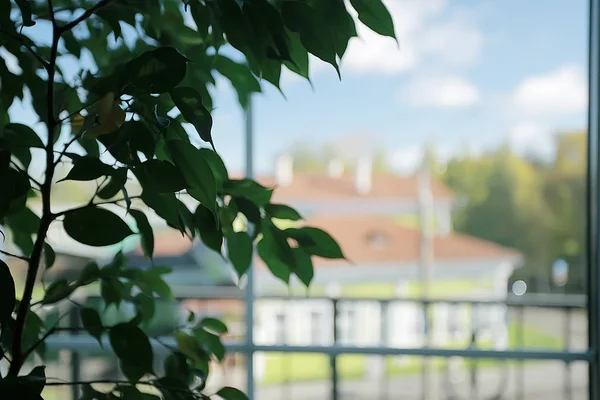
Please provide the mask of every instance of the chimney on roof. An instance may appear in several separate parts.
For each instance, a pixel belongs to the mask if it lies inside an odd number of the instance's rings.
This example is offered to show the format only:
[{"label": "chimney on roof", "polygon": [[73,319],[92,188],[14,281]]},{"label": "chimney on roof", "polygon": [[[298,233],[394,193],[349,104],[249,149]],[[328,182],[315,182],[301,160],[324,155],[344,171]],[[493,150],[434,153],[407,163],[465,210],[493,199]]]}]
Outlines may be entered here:
[{"label": "chimney on roof", "polygon": [[371,190],[372,184],[372,163],[370,157],[364,156],[359,158],[356,166],[355,175],[355,189],[359,194],[364,195],[368,194]]},{"label": "chimney on roof", "polygon": [[343,174],[344,170],[344,166],[343,162],[339,159],[338,158],[334,158],[329,161],[327,167],[327,176],[330,178],[341,178]]},{"label": "chimney on roof", "polygon": [[282,186],[288,186],[292,183],[293,179],[293,159],[291,155],[287,154],[283,154],[278,157],[276,161],[275,172],[275,177],[277,185]]}]

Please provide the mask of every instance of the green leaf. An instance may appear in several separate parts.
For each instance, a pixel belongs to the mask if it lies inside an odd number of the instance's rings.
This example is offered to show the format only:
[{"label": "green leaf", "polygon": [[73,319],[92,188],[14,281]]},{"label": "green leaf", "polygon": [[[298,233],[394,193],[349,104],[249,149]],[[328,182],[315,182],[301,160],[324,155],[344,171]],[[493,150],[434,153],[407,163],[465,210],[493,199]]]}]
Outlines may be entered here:
[{"label": "green leaf", "polygon": [[77,287],[76,285],[72,285],[65,279],[61,279],[51,283],[46,290],[45,295],[41,303],[45,305],[50,304],[56,303],[64,299],[70,295]]},{"label": "green leaf", "polygon": [[204,318],[199,324],[199,326],[208,329],[217,333],[218,334],[224,334],[228,332],[227,326],[224,323],[217,319],[213,318]]},{"label": "green leaf", "polygon": [[13,278],[7,264],[0,260],[0,324],[3,325],[5,321],[9,319],[15,307],[16,299],[15,286]]},{"label": "green leaf", "polygon": [[40,224],[40,218],[32,211],[26,207],[17,211],[13,211],[5,217],[5,224],[12,230],[13,236],[13,241],[15,245],[20,248],[24,255],[29,256],[33,250],[33,243],[32,236],[38,232]]},{"label": "green leaf", "polygon": [[237,63],[226,57],[217,54],[214,59],[213,66],[218,72],[230,81],[232,86],[236,90],[240,104],[245,108],[247,104],[248,96],[252,93],[257,93],[262,91],[259,83],[251,72],[248,66],[244,64]]},{"label": "green leaf", "polygon": [[354,37],[357,37],[356,27],[353,19],[346,8],[344,0],[334,0],[326,1],[314,0],[310,3],[322,15],[324,19],[328,21],[335,41],[337,55],[342,58],[347,48],[349,40]]},{"label": "green leaf", "polygon": [[146,257],[151,258],[153,257],[154,245],[154,237],[152,228],[146,216],[143,212],[138,210],[133,209],[129,212],[136,221],[137,226],[140,233],[141,237],[142,248]]},{"label": "green leaf", "polygon": [[217,392],[217,395],[224,399],[225,400],[248,400],[247,396],[244,393],[237,389],[232,387],[224,387]]},{"label": "green leaf", "polygon": [[59,181],[73,180],[74,181],[87,181],[94,180],[102,176],[110,176],[114,170],[111,166],[105,164],[96,157],[88,156],[84,156],[75,160],[74,160],[72,169],[69,172],[66,177]]},{"label": "green leaf", "polygon": [[284,62],[287,68],[308,80],[310,83],[309,68],[309,57],[308,52],[302,44],[298,34],[293,32],[289,32],[288,35],[289,39],[289,43],[290,55],[293,62],[287,61]]},{"label": "green leaf", "polygon": [[40,396],[42,392],[46,383],[45,366],[35,366],[29,374],[24,377],[20,377],[20,381],[24,383],[28,386],[31,391]]},{"label": "green leaf", "polygon": [[323,18],[323,15],[304,2],[294,1],[282,3],[282,14],[285,22],[289,29],[299,34],[300,40],[304,47],[311,53],[322,60],[332,65],[340,76],[336,55],[336,46],[333,35],[329,27],[329,22]]},{"label": "green leaf", "polygon": [[194,361],[201,361],[206,359],[206,355],[202,349],[199,345],[195,337],[192,336],[183,332],[176,332],[174,336],[178,347],[179,351]]},{"label": "green leaf", "polygon": [[109,25],[113,32],[115,37],[115,42],[121,35],[121,28],[119,18],[121,16],[115,14],[110,8],[102,8],[95,13]]},{"label": "green leaf", "polygon": [[187,69],[187,65],[188,59],[181,54],[178,50],[173,47],[162,47],[145,53],[133,60],[128,64],[127,68],[132,84],[137,88],[152,93],[163,93],[167,92],[179,84],[185,76]]},{"label": "green leaf", "polygon": [[196,209],[194,215],[195,222],[201,239],[206,246],[220,254],[223,242],[223,234],[218,228],[214,215],[208,208],[201,204]]},{"label": "green leaf", "polygon": [[93,337],[97,340],[102,348],[102,342],[101,338],[103,330],[102,322],[100,317],[97,311],[91,308],[84,307],[80,309],[80,316],[84,329]]},{"label": "green leaf", "polygon": [[219,337],[201,328],[195,328],[194,331],[194,335],[199,344],[205,349],[216,357],[220,362],[224,359],[226,351]]},{"label": "green leaf", "polygon": [[214,147],[211,132],[213,122],[210,113],[205,107],[202,102],[202,96],[197,90],[191,87],[176,87],[171,90],[170,93],[171,98],[179,110],[186,121],[194,125],[195,128],[201,139],[209,143]]},{"label": "green leaf", "polygon": [[[86,207],[76,211],[66,214],[63,221],[63,225],[66,232],[70,237],[83,244],[99,247],[113,245],[119,243],[133,233],[127,224],[115,214],[105,209],[94,207]],[[95,229],[92,227],[99,227],[102,229]]]},{"label": "green leaf", "polygon": [[252,260],[253,250],[253,245],[252,238],[244,232],[234,232],[227,237],[228,257],[240,277],[247,271]]},{"label": "green leaf", "polygon": [[205,157],[205,153],[200,151],[191,144],[181,141],[169,141],[167,144],[175,162],[185,180],[189,186],[188,193],[210,210],[216,215],[216,208],[217,186],[216,180],[211,168]]},{"label": "green leaf", "polygon": [[381,0],[350,0],[351,6],[357,11],[359,20],[376,33],[396,39],[394,25],[391,15]]},{"label": "green leaf", "polygon": [[301,215],[294,209],[286,205],[280,204],[276,204],[270,203],[265,206],[265,212],[269,217],[274,218],[285,220],[290,220],[295,221],[303,219]]},{"label": "green leaf", "polygon": [[262,221],[261,211],[255,203],[245,198],[241,197],[233,197],[229,203],[238,209],[238,211],[244,215],[250,223],[254,224],[254,229],[253,238],[256,238],[261,229]]},{"label": "green leaf", "polygon": [[142,200],[151,208],[155,211],[157,215],[166,221],[169,225],[174,227],[182,232],[185,232],[185,227],[180,218],[178,201],[174,193],[160,193],[144,190],[141,196]]},{"label": "green leaf", "polygon": [[30,27],[35,25],[35,21],[32,20],[32,13],[31,6],[29,0],[15,0],[17,4],[21,11],[21,15],[23,20],[23,25],[27,27]]},{"label": "green leaf", "polygon": [[117,195],[121,191],[123,190],[126,184],[127,180],[128,169],[124,167],[113,169],[110,179],[108,183],[102,187],[98,193],[98,197],[102,199],[110,199]]},{"label": "green leaf", "polygon": [[254,203],[259,207],[261,207],[269,203],[271,199],[273,190],[269,189],[250,179],[242,179],[240,180],[229,180],[224,183],[224,191],[228,194],[233,196],[246,198]]},{"label": "green leaf", "polygon": [[274,276],[280,279],[286,283],[289,283],[289,279],[294,260],[292,251],[285,237],[282,237],[281,232],[271,224],[264,230],[262,239],[258,242],[257,249],[258,253]]},{"label": "green leaf", "polygon": [[102,278],[100,284],[101,288],[101,295],[107,307],[112,304],[119,305],[123,299],[125,295],[125,286],[121,281],[116,278]]},{"label": "green leaf", "polygon": [[151,269],[146,271],[142,279],[146,283],[149,285],[152,290],[152,292],[163,298],[169,299],[173,298],[172,292],[170,287],[161,277],[161,275],[171,272],[171,269],[164,267],[154,267]]},{"label": "green leaf", "polygon": [[174,352],[165,359],[164,363],[165,375],[169,377],[180,379],[187,384],[193,379],[193,375],[191,373],[190,368],[188,364],[186,355],[180,352]]},{"label": "green leaf", "polygon": [[44,247],[43,252],[44,256],[45,268],[46,270],[50,269],[53,265],[56,259],[56,255],[52,247],[48,243],[44,243]]},{"label": "green leaf", "polygon": [[144,294],[145,293],[139,293],[134,297],[134,301],[138,314],[141,318],[142,321],[150,321],[153,317],[155,313],[155,302],[153,298]]},{"label": "green leaf", "polygon": [[43,148],[44,146],[38,135],[29,127],[25,125],[17,123],[8,123],[0,134],[0,147],[3,148],[10,149],[22,147],[29,148]]},{"label": "green leaf", "polygon": [[220,156],[216,152],[209,149],[204,148],[200,148],[199,151],[201,152],[208,163],[209,164],[214,176],[217,183],[217,186],[220,190],[223,186],[223,184],[228,178],[228,172],[226,167],[223,161]]},{"label": "green leaf", "polygon": [[79,59],[81,55],[81,45],[78,41],[73,34],[74,33],[70,30],[63,33],[62,37],[65,43],[65,47],[69,53]]},{"label": "green leaf", "polygon": [[155,381],[155,386],[159,389],[163,396],[165,400],[197,400],[199,397],[190,392],[189,388],[178,376],[177,378],[168,376],[169,377],[163,377]]},{"label": "green leaf", "polygon": [[100,276],[100,270],[98,266],[95,262],[90,262],[83,267],[79,276],[77,280],[77,286],[87,285],[97,280]]},{"label": "green leaf", "polygon": [[144,189],[150,190],[160,193],[171,193],[180,191],[188,187],[182,174],[177,167],[170,162],[156,159],[151,159],[134,168],[134,172]]},{"label": "green leaf", "polygon": [[114,352],[121,361],[121,366],[124,372],[131,381],[138,381],[145,373],[153,373],[153,351],[149,340],[147,336],[140,328],[135,325],[127,323],[122,323],[112,327],[109,331],[109,339]]},{"label": "green leaf", "polygon": [[31,188],[27,174],[9,168],[9,169],[0,170],[0,181],[2,184],[3,193],[0,197],[0,221],[7,213],[18,211],[26,206],[25,205],[27,194]]},{"label": "green leaf", "polygon": [[310,254],[306,252],[303,248],[292,248],[292,252],[295,260],[294,264],[295,264],[294,272],[303,283],[308,287],[310,284],[314,276],[314,271],[312,261]]},{"label": "green leaf", "polygon": [[284,231],[288,236],[296,240],[302,248],[310,254],[325,258],[336,259],[341,259],[345,258],[339,244],[326,232],[320,229],[312,227],[303,227],[301,228],[289,228]]},{"label": "green leaf", "polygon": [[12,151],[13,154],[16,159],[21,162],[22,167],[26,170],[29,168],[32,158],[31,151],[27,148],[13,148]]},{"label": "green leaf", "polygon": [[[128,140],[131,151],[138,152],[138,151],[145,155],[145,157],[149,159],[153,158],[156,146],[155,137],[154,133],[148,124],[142,121],[128,121],[124,127],[124,135],[128,137]],[[153,101],[157,97],[152,97]]]}]

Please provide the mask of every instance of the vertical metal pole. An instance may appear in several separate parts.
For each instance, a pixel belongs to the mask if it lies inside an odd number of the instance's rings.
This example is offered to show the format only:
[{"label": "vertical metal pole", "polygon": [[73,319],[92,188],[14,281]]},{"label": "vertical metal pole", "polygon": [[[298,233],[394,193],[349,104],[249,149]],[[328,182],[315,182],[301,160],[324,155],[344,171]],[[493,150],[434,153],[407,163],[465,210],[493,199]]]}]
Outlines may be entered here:
[{"label": "vertical metal pole", "polygon": [[[380,344],[383,348],[388,346],[388,325],[389,305],[389,301],[380,301]],[[384,367],[383,369],[381,391],[381,400],[387,400],[388,396],[388,383],[386,367],[386,356],[382,355]]]},{"label": "vertical metal pole", "polygon": [[[338,382],[337,357],[334,353],[330,358],[331,374],[332,385],[331,400],[339,400]],[[332,299],[333,311],[333,344],[335,347],[338,343],[338,324],[339,314],[338,299]]]},{"label": "vertical metal pole", "polygon": [[[571,373],[571,361],[565,361],[565,365],[564,378],[565,376],[564,385],[564,400],[572,400]],[[571,342],[572,308],[568,307],[566,310],[565,319],[565,329],[564,333],[565,339],[565,351],[569,351]]]},{"label": "vertical metal pole", "polygon": [[[424,164],[418,175],[419,224],[420,228],[420,263],[421,297],[427,300],[430,298],[430,286],[434,259],[433,238],[434,234],[432,224],[433,196],[431,190],[431,182],[430,173]],[[422,400],[429,400],[432,398],[433,380],[433,375],[432,359],[426,356],[423,361],[422,382]],[[431,347],[431,333],[430,320],[429,316],[431,309],[428,302],[423,303],[424,309],[425,347]]]},{"label": "vertical metal pole", "polygon": [[[254,319],[254,303],[255,299],[254,286],[254,269],[252,260],[246,274],[245,302],[246,310],[246,349],[247,395],[249,400],[254,400],[255,396],[254,373],[254,337],[253,333]],[[246,156],[246,177],[251,179],[254,177],[253,144],[252,95],[248,96],[245,118],[245,134]]]},{"label": "vertical metal pole", "polygon": [[589,0],[589,72],[588,144],[587,204],[588,223],[587,228],[587,264],[588,334],[589,347],[593,352],[593,359],[589,365],[589,400],[600,400],[600,281],[600,258],[599,253],[600,237],[599,233],[600,225],[600,195],[599,191],[600,179],[600,123],[599,116],[600,76],[600,0]]},{"label": "vertical metal pole", "polygon": [[[81,382],[81,358],[79,352],[75,350],[71,350],[70,355],[70,368],[71,382]],[[80,316],[79,311],[77,307],[72,307],[68,317],[69,323],[69,327],[74,328],[79,328],[81,323],[80,322]],[[79,389],[79,385],[72,385],[71,388],[72,399],[75,400],[79,399],[80,393]],[[76,335],[79,333],[76,331],[71,331],[68,335]]]},{"label": "vertical metal pole", "polygon": [[[517,376],[517,399],[521,400],[525,400],[525,369],[524,360],[518,360],[517,363],[518,367],[517,368],[518,371]],[[518,305],[518,326],[517,339],[518,345],[520,350],[524,349],[524,315],[525,309],[523,305]]]}]

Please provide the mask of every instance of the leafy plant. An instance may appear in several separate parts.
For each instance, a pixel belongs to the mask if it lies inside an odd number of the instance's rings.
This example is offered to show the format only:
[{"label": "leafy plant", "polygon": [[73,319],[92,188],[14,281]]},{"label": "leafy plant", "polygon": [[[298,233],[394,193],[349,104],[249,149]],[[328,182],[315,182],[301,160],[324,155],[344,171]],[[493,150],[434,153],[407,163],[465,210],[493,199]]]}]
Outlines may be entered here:
[{"label": "leafy plant", "polygon": [[[10,239],[20,251],[3,255],[26,262],[27,270],[23,292],[18,300],[12,270],[0,260],[0,358],[9,369],[0,379],[0,397],[40,399],[45,386],[77,384],[82,386],[82,399],[149,399],[181,400],[209,398],[204,391],[211,360],[222,360],[226,351],[220,339],[227,330],[224,324],[214,318],[190,323],[172,334],[177,344],[166,359],[162,371],[157,371],[150,338],[143,326],[154,315],[155,301],[173,296],[163,278],[171,269],[159,267],[130,268],[121,252],[105,267],[92,263],[82,267],[77,279],[50,282],[41,301],[31,301],[41,273],[51,268],[57,256],[47,240],[51,226],[60,224],[71,238],[87,246],[116,245],[132,235],[139,235],[145,256],[151,261],[154,250],[154,234],[145,212],[150,209],[183,235],[201,240],[219,253],[224,249],[240,277],[247,272],[255,247],[273,274],[287,282],[293,274],[308,286],[313,276],[311,256],[342,258],[341,249],[327,233],[314,228],[278,229],[271,218],[297,220],[302,217],[290,207],[271,203],[272,190],[248,179],[231,179],[212,142],[211,94],[217,73],[230,80],[244,108],[250,95],[261,90],[261,79],[279,88],[282,67],[309,79],[309,53],[339,69],[339,62],[356,30],[344,0],[0,0],[0,221],[3,237]],[[46,375],[42,364],[24,376],[22,369],[34,352],[44,357],[45,339],[64,328],[39,318],[40,307],[59,309],[79,288],[98,284],[105,306],[129,303],[137,309],[134,319],[105,327],[99,310],[89,306],[76,308],[85,330],[116,355],[125,380],[113,381],[107,393],[91,386],[96,382],[63,382]],[[72,165],[62,181],[93,182],[98,186],[88,202],[60,212],[51,203],[59,165]],[[364,24],[383,35],[394,36],[391,18],[380,0],[352,0],[350,4]],[[16,98],[32,108],[39,119],[26,125],[11,120]],[[215,394],[224,399],[245,398],[238,390],[225,387]],[[193,211],[180,200],[183,196],[197,200]],[[244,63],[227,56],[232,48],[243,55]],[[141,188],[140,194],[129,194],[132,182]],[[43,174],[34,175],[32,165],[42,165]],[[35,212],[34,203],[41,203],[41,211]],[[199,148],[194,143],[203,141],[208,146]]]}]

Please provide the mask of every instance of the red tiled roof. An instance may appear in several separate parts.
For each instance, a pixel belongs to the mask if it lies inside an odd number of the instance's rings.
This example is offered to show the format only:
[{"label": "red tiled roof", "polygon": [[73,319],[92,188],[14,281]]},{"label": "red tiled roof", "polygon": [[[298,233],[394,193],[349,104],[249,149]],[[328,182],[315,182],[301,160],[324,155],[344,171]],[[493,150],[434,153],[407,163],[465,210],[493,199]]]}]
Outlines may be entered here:
[{"label": "red tiled roof", "polygon": [[[338,199],[367,198],[388,198],[417,199],[417,176],[410,176],[406,177],[388,174],[373,174],[371,191],[366,195],[361,195],[355,190],[353,176],[345,176],[338,178],[332,178],[322,175],[300,174],[296,173],[291,184],[287,186],[277,186],[275,177],[257,177],[256,181],[267,187],[276,187],[273,196],[274,201],[334,200]],[[453,192],[444,184],[433,179],[431,184],[434,197],[440,198],[453,196]]]},{"label": "red tiled roof", "polygon": [[[420,248],[420,235],[418,230],[400,226],[388,218],[380,216],[352,216],[348,217],[338,216],[322,216],[309,219],[307,224],[324,230],[337,240],[348,259],[357,264],[365,263],[409,262],[418,260]],[[504,247],[491,242],[458,233],[453,232],[442,236],[438,235],[433,238],[434,259],[441,261],[480,259],[502,257],[516,257],[520,255],[516,250]],[[340,261],[320,260],[314,265],[328,264]],[[369,240],[370,236],[374,241]]]},{"label": "red tiled roof", "polygon": [[[408,228],[400,226],[388,218],[380,216],[317,216],[305,221],[307,225],[317,227],[324,230],[337,240],[348,259],[356,264],[377,263],[412,262],[418,260],[420,235],[418,230]],[[494,243],[459,233],[452,232],[447,235],[435,237],[433,243],[435,260],[443,261],[513,257],[519,257],[520,253],[516,250],[498,245]],[[178,231],[171,229],[155,232],[155,256],[171,256],[181,254],[190,249],[192,245],[191,241],[186,237],[182,237]],[[342,263],[352,268],[352,264],[336,260],[315,259],[315,266],[338,265]],[[381,240],[379,244],[368,239],[375,236]],[[262,261],[257,264],[262,267]]]}]

